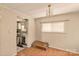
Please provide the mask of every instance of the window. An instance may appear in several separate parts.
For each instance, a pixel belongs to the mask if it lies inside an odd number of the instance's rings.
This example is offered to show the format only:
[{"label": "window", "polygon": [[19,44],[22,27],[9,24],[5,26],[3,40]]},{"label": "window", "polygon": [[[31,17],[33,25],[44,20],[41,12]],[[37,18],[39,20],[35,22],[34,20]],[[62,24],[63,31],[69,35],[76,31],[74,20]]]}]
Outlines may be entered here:
[{"label": "window", "polygon": [[64,22],[53,22],[51,23],[42,23],[42,32],[64,32]]}]

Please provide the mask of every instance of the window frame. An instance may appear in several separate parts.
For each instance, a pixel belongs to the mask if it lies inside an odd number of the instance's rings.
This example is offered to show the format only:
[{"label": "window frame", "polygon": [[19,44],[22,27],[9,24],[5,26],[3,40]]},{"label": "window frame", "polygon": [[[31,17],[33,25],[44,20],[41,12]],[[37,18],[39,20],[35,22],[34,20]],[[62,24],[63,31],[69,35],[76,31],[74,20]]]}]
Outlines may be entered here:
[{"label": "window frame", "polygon": [[[41,32],[44,33],[65,33],[65,22],[63,21],[53,21],[51,22],[41,22]],[[45,32],[42,31],[42,24],[45,23],[60,23],[63,22],[64,24],[64,28],[63,26],[64,30],[63,32],[55,32],[51,31]]]}]

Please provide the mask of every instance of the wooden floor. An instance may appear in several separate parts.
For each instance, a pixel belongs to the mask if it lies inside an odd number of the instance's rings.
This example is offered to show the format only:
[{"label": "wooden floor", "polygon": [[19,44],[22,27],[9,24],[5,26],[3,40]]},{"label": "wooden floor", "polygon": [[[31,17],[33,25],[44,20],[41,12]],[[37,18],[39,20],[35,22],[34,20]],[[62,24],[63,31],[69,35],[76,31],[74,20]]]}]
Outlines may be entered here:
[{"label": "wooden floor", "polygon": [[46,52],[45,50],[43,50],[36,48],[30,47],[32,48],[26,48],[23,50],[17,53],[17,56],[79,56],[79,54],[77,54],[65,51],[53,48],[47,48]]}]

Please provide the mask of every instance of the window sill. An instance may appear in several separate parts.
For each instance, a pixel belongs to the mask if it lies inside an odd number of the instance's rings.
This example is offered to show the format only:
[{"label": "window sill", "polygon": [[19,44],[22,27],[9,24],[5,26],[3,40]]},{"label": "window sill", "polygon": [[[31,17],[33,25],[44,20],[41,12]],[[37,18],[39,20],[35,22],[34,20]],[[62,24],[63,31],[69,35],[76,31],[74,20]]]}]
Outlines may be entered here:
[{"label": "window sill", "polygon": [[41,32],[44,33],[48,33],[59,34],[67,34],[64,32]]}]

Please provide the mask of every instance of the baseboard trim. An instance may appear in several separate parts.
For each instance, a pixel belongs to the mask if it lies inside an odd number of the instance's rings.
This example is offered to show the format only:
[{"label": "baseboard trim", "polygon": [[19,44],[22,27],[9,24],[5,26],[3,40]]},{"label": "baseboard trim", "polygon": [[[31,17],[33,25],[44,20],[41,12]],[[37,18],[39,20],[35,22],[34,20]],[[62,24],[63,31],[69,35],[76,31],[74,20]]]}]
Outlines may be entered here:
[{"label": "baseboard trim", "polygon": [[79,52],[69,49],[67,49],[56,47],[51,47],[54,48],[66,51],[79,54]]},{"label": "baseboard trim", "polygon": [[16,56],[18,54],[16,53],[12,55],[10,56]]}]

